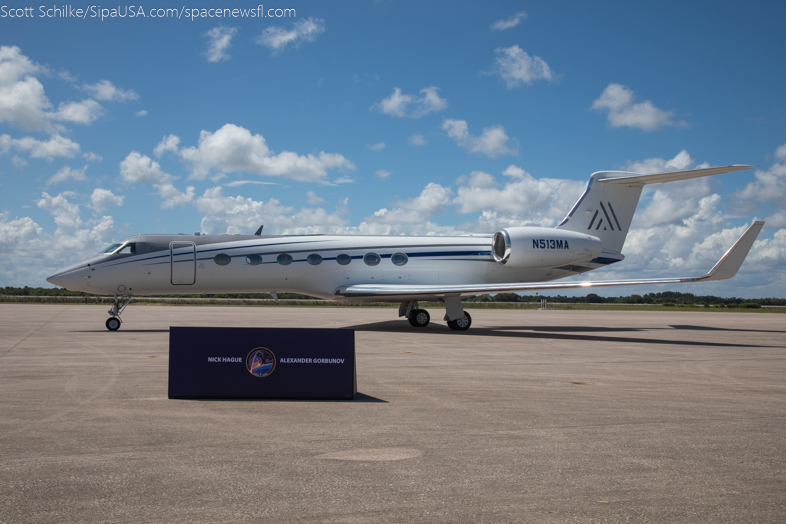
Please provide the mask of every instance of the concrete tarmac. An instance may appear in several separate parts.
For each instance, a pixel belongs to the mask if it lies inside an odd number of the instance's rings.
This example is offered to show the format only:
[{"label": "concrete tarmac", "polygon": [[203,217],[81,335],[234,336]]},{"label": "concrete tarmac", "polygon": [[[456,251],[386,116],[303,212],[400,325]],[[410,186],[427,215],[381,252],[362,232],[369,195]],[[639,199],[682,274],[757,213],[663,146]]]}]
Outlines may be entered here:
[{"label": "concrete tarmac", "polygon": [[[396,309],[247,307],[129,306],[119,332],[104,329],[107,305],[0,305],[0,522],[427,522],[786,522],[786,314],[583,311],[471,310],[474,325],[467,333],[452,332],[439,320],[445,312],[432,309],[433,323],[421,331],[396,318]],[[168,400],[167,393],[169,326],[352,327],[356,330],[359,399],[353,402]]]}]

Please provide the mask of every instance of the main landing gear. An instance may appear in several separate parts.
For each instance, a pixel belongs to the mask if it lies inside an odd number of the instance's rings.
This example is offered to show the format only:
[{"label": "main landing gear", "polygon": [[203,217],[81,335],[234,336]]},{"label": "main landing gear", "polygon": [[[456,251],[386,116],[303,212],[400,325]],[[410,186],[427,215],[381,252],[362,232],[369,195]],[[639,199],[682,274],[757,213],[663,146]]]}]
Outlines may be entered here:
[{"label": "main landing gear", "polygon": [[[117,331],[120,327],[122,322],[120,316],[122,312],[130,302],[134,296],[123,296],[119,297],[115,294],[114,299],[114,305],[108,312],[111,316],[107,320],[105,324],[106,328],[111,331]],[[124,299],[124,302],[120,306],[120,300]]]},{"label": "main landing gear", "polygon": [[[467,331],[471,325],[472,321],[470,314],[464,311],[459,297],[449,297],[442,300],[446,307],[446,314],[444,319],[451,330],[458,331]],[[413,327],[422,328],[426,327],[430,322],[430,315],[425,309],[419,309],[418,301],[407,301],[401,303],[399,310],[399,316],[407,318],[409,322]]]},{"label": "main landing gear", "polygon": [[408,318],[409,323],[414,327],[418,327],[420,328],[425,327],[429,324],[430,320],[430,315],[426,310],[422,309],[413,309],[410,314]]},{"label": "main landing gear", "polygon": [[464,331],[468,330],[471,325],[472,320],[470,314],[465,311],[463,316],[457,319],[453,320],[448,320],[447,324],[450,329],[456,331]]}]

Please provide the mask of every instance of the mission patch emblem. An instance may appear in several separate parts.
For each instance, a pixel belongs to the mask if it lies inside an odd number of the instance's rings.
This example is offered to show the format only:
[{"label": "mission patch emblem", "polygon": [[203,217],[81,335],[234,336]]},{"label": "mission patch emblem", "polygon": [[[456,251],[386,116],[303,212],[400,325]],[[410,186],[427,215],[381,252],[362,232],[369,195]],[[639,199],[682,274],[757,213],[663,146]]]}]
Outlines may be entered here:
[{"label": "mission patch emblem", "polygon": [[249,353],[246,359],[246,368],[254,377],[266,377],[274,371],[276,364],[275,355],[269,350],[265,348],[256,348]]}]

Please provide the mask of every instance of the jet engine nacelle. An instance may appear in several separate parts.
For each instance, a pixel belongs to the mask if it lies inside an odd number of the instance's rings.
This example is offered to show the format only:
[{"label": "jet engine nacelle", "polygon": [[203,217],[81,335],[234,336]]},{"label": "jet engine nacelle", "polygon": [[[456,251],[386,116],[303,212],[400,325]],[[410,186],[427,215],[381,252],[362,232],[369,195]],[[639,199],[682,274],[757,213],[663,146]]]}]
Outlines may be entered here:
[{"label": "jet engine nacelle", "polygon": [[517,268],[535,268],[556,267],[573,263],[590,261],[601,254],[602,248],[600,239],[593,236],[565,230],[537,227],[513,227],[500,230],[494,235],[492,243],[492,253],[495,261],[508,267]]}]

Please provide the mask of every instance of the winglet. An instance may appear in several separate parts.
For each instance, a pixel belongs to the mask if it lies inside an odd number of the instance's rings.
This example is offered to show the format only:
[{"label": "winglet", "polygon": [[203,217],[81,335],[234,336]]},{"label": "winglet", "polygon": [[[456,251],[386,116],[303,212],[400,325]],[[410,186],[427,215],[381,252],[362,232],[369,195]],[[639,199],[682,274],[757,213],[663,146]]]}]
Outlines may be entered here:
[{"label": "winglet", "polygon": [[256,236],[260,236],[262,232],[264,225],[261,225],[258,229],[254,234]]},{"label": "winglet", "polygon": [[728,279],[735,276],[741,265],[745,259],[764,224],[764,221],[755,221],[705,276],[700,279],[706,281]]}]

